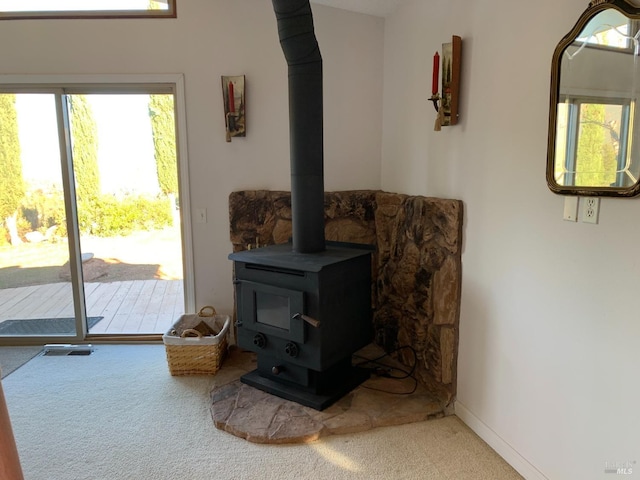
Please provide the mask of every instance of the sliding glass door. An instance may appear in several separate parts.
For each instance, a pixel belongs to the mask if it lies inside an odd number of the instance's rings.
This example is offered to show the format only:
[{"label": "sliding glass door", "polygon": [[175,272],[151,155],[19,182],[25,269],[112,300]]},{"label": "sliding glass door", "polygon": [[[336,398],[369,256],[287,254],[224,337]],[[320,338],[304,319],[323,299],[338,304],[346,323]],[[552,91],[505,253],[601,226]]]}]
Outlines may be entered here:
[{"label": "sliding glass door", "polygon": [[169,89],[148,86],[144,88],[61,88],[47,93],[24,91],[2,93],[0,100],[0,165],[3,171],[3,187],[0,191],[3,218],[0,230],[0,341],[6,337],[83,338],[93,335],[163,334],[184,310],[183,258],[174,93]]},{"label": "sliding glass door", "polygon": [[64,186],[55,95],[46,93],[36,94],[17,94],[5,93],[0,95],[0,199],[2,207],[0,233],[0,336],[37,336],[76,335],[75,306],[72,286]]}]

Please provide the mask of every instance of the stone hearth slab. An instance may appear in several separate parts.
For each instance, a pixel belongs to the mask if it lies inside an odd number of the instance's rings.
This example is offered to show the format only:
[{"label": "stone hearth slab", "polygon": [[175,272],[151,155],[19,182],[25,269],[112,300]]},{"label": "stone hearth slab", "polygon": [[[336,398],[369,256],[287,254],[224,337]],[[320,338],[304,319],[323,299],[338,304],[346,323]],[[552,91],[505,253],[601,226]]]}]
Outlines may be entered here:
[{"label": "stone hearth slab", "polygon": [[[233,347],[222,367],[214,378],[214,384],[211,391],[211,413],[214,424],[219,429],[255,443],[279,444],[312,442],[323,436],[362,432],[374,428],[423,421],[453,413],[444,400],[440,399],[410,378],[400,380],[372,374],[371,378],[331,406],[321,412],[267,393],[240,382],[240,376],[256,368],[256,355]],[[383,352],[378,346],[370,345],[357,353],[353,364],[358,364],[362,358],[373,359],[381,356]],[[387,357],[383,360],[386,365],[406,368]],[[394,375],[401,376],[395,370]]]}]

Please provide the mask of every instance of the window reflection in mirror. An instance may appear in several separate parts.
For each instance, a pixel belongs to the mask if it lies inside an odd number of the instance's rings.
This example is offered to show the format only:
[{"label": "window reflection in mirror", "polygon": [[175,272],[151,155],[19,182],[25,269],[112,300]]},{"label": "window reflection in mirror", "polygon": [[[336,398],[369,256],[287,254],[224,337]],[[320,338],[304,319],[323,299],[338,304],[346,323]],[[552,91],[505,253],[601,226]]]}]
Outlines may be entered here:
[{"label": "window reflection in mirror", "polygon": [[607,47],[612,48],[627,49],[632,47],[632,42],[630,41],[631,25],[631,20],[617,10],[610,9],[599,14],[590,21],[582,31],[576,41],[578,43],[586,42],[587,44]]},{"label": "window reflection in mirror", "polygon": [[629,154],[631,117],[631,102],[627,100],[582,98],[578,97],[567,97],[564,102],[558,104],[556,145],[555,180],[560,185],[573,185],[581,187],[631,187],[637,180],[630,171],[631,159]]},{"label": "window reflection in mirror", "polygon": [[553,58],[547,172],[547,182],[552,191],[563,194],[631,196],[640,194],[640,144],[636,104],[640,90],[640,46],[638,28],[640,9],[625,0],[606,0],[592,3],[579,19],[575,27],[558,45]]}]

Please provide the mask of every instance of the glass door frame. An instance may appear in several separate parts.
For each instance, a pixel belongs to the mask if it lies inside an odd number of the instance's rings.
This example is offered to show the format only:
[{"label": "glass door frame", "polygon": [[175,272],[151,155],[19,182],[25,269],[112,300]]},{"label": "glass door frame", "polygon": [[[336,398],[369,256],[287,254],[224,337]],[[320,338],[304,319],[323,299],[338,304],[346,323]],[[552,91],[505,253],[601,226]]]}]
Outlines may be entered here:
[{"label": "glass door frame", "polygon": [[90,334],[87,328],[79,230],[71,149],[71,132],[65,127],[69,125],[69,110],[64,95],[82,93],[173,93],[175,102],[176,142],[180,204],[183,276],[185,311],[195,311],[195,295],[191,219],[189,213],[190,207],[184,78],[181,74],[156,74],[146,75],[0,75],[0,93],[35,93],[55,95],[56,113],[66,212],[72,286],[76,327],[76,336],[24,336],[0,337],[0,345],[37,345],[49,343],[80,343],[121,340],[161,340],[161,334],[147,334],[143,335],[127,334],[114,335],[108,334]]}]

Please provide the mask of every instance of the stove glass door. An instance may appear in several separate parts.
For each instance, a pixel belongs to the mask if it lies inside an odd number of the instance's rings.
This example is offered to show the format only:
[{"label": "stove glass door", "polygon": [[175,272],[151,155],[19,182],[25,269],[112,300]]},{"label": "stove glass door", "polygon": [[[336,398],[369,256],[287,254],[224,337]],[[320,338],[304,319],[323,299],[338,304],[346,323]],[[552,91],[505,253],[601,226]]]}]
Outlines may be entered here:
[{"label": "stove glass door", "polygon": [[242,317],[241,321],[243,328],[249,329],[269,335],[304,344],[305,338],[305,322],[301,319],[292,319],[296,313],[305,314],[304,292],[295,290],[282,288],[264,284],[246,281],[242,281],[240,286],[241,294],[241,302],[240,309]]}]

